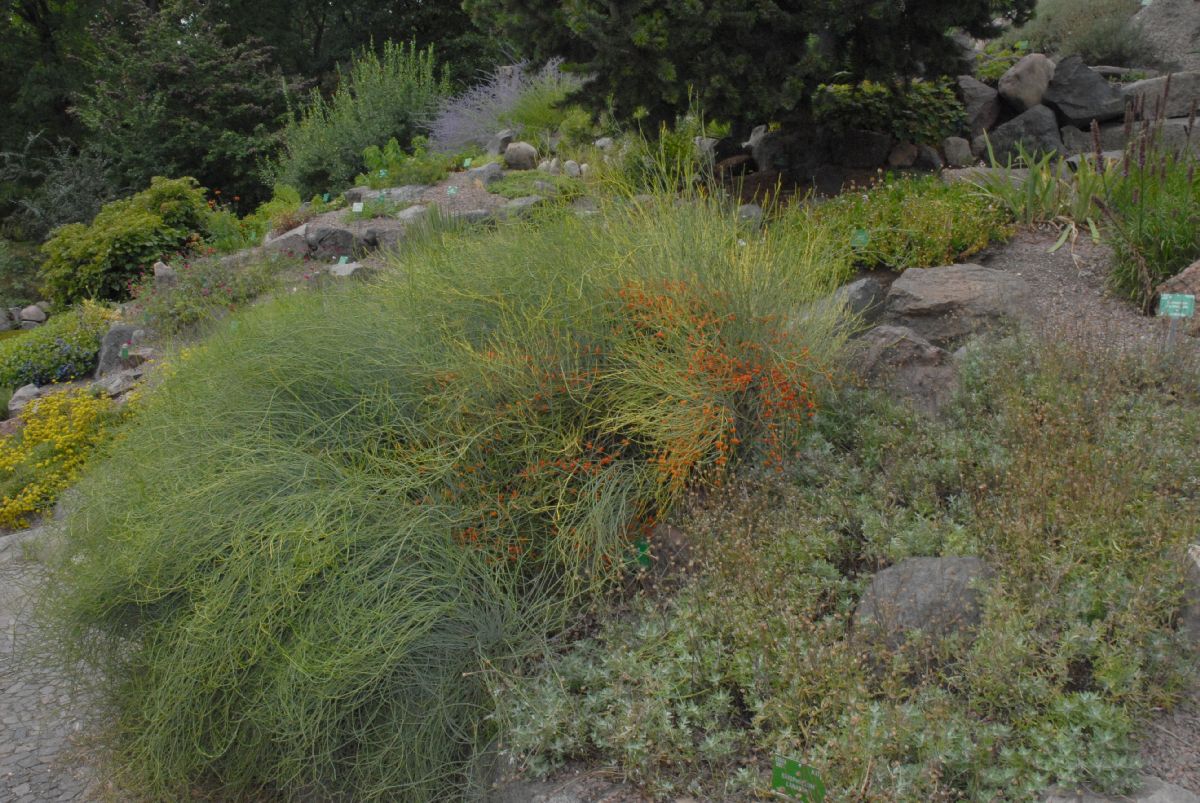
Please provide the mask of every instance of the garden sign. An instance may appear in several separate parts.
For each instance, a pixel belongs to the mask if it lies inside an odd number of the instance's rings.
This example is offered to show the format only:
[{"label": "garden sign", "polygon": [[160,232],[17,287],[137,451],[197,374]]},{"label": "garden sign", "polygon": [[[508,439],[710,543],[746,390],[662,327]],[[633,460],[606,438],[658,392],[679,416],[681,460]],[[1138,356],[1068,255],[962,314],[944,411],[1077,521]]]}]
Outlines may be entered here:
[{"label": "garden sign", "polygon": [[772,789],[804,803],[820,803],[825,800],[826,791],[825,786],[813,768],[799,763],[793,759],[777,756],[774,760],[772,774]]}]

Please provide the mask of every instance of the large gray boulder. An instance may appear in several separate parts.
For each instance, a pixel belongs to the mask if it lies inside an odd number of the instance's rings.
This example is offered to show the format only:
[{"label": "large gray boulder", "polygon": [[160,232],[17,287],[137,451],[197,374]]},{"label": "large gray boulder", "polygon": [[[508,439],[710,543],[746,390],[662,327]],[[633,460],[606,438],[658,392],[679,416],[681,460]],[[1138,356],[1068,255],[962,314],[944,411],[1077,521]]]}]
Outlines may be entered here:
[{"label": "large gray boulder", "polygon": [[500,210],[500,215],[502,219],[519,219],[529,217],[537,207],[543,205],[545,201],[544,197],[534,195],[517,198],[509,201],[502,206]]},{"label": "large gray boulder", "polygon": [[1014,109],[1019,112],[1024,112],[1039,105],[1053,78],[1055,71],[1055,63],[1044,54],[1034,53],[1024,57],[1005,72],[998,82],[998,94]]},{"label": "large gray boulder", "polygon": [[1192,104],[1200,101],[1200,71],[1176,73],[1172,75],[1146,79],[1128,84],[1121,89],[1127,102],[1138,102],[1142,104],[1143,116],[1148,119],[1155,119],[1160,116],[1170,118],[1184,118],[1189,116]]},{"label": "large gray boulder", "polygon": [[1070,789],[1062,787],[1054,787],[1046,792],[1041,799],[1041,803],[1200,803],[1200,796],[1174,784],[1167,783],[1156,777],[1141,775],[1139,788],[1129,795],[1106,795],[1092,792],[1085,789]]},{"label": "large gray boulder", "polygon": [[986,136],[991,145],[995,158],[1002,164],[1008,160],[1018,158],[1018,144],[1028,153],[1035,154],[1063,152],[1064,148],[1056,116],[1047,106],[1038,105],[999,126],[988,134],[976,138],[981,140]]},{"label": "large gray boulder", "polygon": [[305,236],[305,242],[310,253],[319,258],[327,258],[349,256],[355,253],[357,245],[355,233],[351,230],[341,226],[325,224],[310,224],[306,227]]},{"label": "large gray boulder", "polygon": [[994,573],[977,557],[918,557],[907,559],[876,574],[860,601],[854,615],[854,627],[863,639],[896,649],[903,645],[911,631],[918,630],[936,639],[956,635],[968,635],[978,626],[982,616],[980,585],[992,577]]},{"label": "large gray boulder", "polygon": [[[1157,145],[1164,150],[1179,153],[1185,152],[1200,153],[1200,136],[1190,136],[1189,120],[1185,119],[1166,119],[1153,123]],[[1095,146],[1093,135],[1090,131],[1067,125],[1060,130],[1063,142],[1063,152],[1071,155],[1094,152]],[[1101,151],[1124,151],[1130,141],[1123,123],[1109,123],[1100,126]],[[1134,130],[1134,137],[1142,136],[1140,123]]]},{"label": "large gray boulder", "polygon": [[1042,99],[1043,104],[1057,112],[1063,122],[1083,128],[1089,128],[1092,121],[1105,122],[1123,117],[1125,108],[1125,99],[1122,94],[1098,73],[1090,69],[1079,56],[1070,56],[1059,62],[1055,69],[1052,80]]},{"label": "large gray boulder", "polygon": [[966,122],[971,136],[976,136],[992,128],[998,120],[1001,111],[998,91],[973,77],[964,75],[957,78],[958,90],[966,112]]},{"label": "large gray boulder", "polygon": [[842,303],[846,311],[868,322],[876,320],[882,312],[887,295],[887,291],[878,280],[870,276],[866,276],[840,287],[834,294],[834,299]]},{"label": "large gray boulder", "polygon": [[534,170],[538,163],[537,149],[531,144],[524,142],[512,142],[506,148],[504,154],[505,167],[512,170]]},{"label": "large gray boulder", "polygon": [[482,166],[469,169],[466,173],[466,177],[469,183],[473,185],[477,184],[486,188],[495,182],[503,178],[504,174],[503,166],[497,162],[493,162]]},{"label": "large gray boulder", "polygon": [[858,367],[865,378],[875,386],[884,387],[893,393],[907,399],[921,412],[933,415],[952,399],[957,387],[957,370],[952,356],[907,327],[883,325],[875,327],[863,335],[858,342],[862,349]]},{"label": "large gray boulder", "polygon": [[19,316],[19,320],[24,323],[29,323],[40,324],[45,322],[48,316],[44,310],[37,305],[30,305],[21,309]]},{"label": "large gray boulder", "polygon": [[974,264],[958,264],[925,269],[908,269],[893,283],[888,293],[882,322],[908,327],[937,346],[947,348],[955,345],[971,334],[998,326],[1020,317],[1029,293],[1028,285],[1021,277],[1003,271]]}]

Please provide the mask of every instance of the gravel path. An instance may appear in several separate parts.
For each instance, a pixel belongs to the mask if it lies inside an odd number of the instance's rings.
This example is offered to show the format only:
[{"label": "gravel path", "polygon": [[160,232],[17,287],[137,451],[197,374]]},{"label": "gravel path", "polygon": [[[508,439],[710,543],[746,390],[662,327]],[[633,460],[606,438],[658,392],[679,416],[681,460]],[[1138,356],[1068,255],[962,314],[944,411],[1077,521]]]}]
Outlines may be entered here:
[{"label": "gravel path", "polygon": [[85,759],[79,741],[84,731],[85,704],[73,697],[68,681],[36,652],[39,642],[29,609],[41,576],[39,564],[26,559],[19,548],[0,551],[0,800],[16,803],[102,800],[104,789]]}]

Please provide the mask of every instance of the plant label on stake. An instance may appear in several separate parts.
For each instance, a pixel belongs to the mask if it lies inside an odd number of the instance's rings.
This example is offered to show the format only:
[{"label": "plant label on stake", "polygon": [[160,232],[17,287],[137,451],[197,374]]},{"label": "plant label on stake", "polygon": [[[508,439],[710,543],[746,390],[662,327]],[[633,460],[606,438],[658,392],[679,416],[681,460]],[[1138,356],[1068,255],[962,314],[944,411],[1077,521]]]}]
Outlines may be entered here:
[{"label": "plant label on stake", "polygon": [[1191,294],[1161,294],[1159,301],[1158,314],[1162,317],[1168,317],[1170,320],[1167,338],[1167,344],[1168,348],[1172,346],[1175,338],[1176,323],[1179,318],[1193,318],[1195,314],[1195,296]]},{"label": "plant label on stake", "polygon": [[774,759],[772,773],[772,789],[804,803],[820,803],[825,800],[826,791],[825,786],[813,768],[799,763],[793,759],[778,756]]},{"label": "plant label on stake", "polygon": [[365,205],[361,202],[357,202],[352,205],[352,213],[362,213]]},{"label": "plant label on stake", "polygon": [[331,198],[330,193],[324,193],[322,197],[323,203],[329,203]]},{"label": "plant label on stake", "polygon": [[850,240],[851,247],[857,250],[867,247],[870,242],[870,233],[865,229],[858,228],[852,234]]},{"label": "plant label on stake", "polygon": [[466,158],[463,162],[463,169],[470,168],[473,162],[472,158]]},{"label": "plant label on stake", "polygon": [[338,265],[344,265],[348,264],[349,260],[349,256],[341,256],[338,260]]}]

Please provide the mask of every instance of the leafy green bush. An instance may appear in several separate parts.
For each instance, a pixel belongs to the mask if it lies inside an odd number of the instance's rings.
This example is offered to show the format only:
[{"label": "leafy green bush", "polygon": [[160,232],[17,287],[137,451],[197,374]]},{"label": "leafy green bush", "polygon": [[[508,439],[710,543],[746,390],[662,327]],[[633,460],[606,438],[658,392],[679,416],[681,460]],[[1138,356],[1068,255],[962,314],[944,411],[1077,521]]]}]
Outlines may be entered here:
[{"label": "leafy green bush", "polygon": [[406,244],[393,274],[321,295],[290,294],[248,311],[199,347],[156,392],[103,471],[86,479],[51,586],[67,647],[95,669],[115,713],[121,760],[132,782],[154,796],[173,798],[200,785],[235,799],[269,787],[284,797],[311,791],[363,800],[442,799],[458,794],[492,735],[486,671],[510,666],[568,613],[573,595],[618,576],[637,534],[704,472],[717,473],[746,452],[779,461],[808,420],[824,366],[841,341],[834,308],[813,304],[797,326],[797,306],[830,292],[840,259],[816,231],[780,230],[747,238],[735,217],[714,202],[667,197],[635,209],[617,203],[586,220],[564,211],[532,225],[518,223]]},{"label": "leafy green bush", "polygon": [[828,228],[834,238],[853,250],[856,263],[865,267],[884,267],[899,271],[955,263],[978,252],[993,242],[1006,239],[1009,233],[1007,216],[999,205],[981,195],[976,188],[968,184],[945,184],[935,177],[888,179],[866,190],[852,190],[830,200],[788,212],[785,219]]},{"label": "leafy green bush", "polygon": [[51,316],[47,323],[18,337],[0,341],[0,387],[11,390],[31,383],[39,385],[69,381],[86,375],[94,369],[101,339],[107,331],[114,314],[104,307],[85,302],[80,308]]},{"label": "leafy green bush", "polygon": [[444,154],[429,151],[425,137],[414,137],[410,155],[405,153],[395,138],[390,139],[382,150],[374,144],[363,151],[366,172],[355,177],[355,185],[368,186],[377,189],[397,186],[434,184],[445,178],[462,160],[462,154]]},{"label": "leafy green bush", "polygon": [[23,246],[0,238],[0,308],[26,305],[37,300],[36,275],[36,247]]},{"label": "leafy green bush", "polygon": [[449,89],[448,80],[436,64],[433,49],[419,50],[415,46],[386,42],[379,56],[369,48],[356,56],[348,71],[340,76],[338,89],[328,101],[315,91],[301,115],[290,123],[283,134],[284,152],[276,171],[277,181],[296,187],[302,195],[339,191],[348,186],[360,169],[363,150],[395,137],[402,147],[410,145]]},{"label": "leafy green bush", "polygon": [[90,225],[72,224],[59,228],[42,248],[46,258],[38,276],[56,303],[69,304],[85,299],[119,300],[128,296],[131,281],[158,260],[196,245],[207,231],[211,214],[203,192],[193,178],[169,179],[155,177],[149,188],[129,198],[106,204]]},{"label": "leafy green bush", "polygon": [[1140,25],[1134,24],[1133,17],[1143,4],[1137,0],[1038,0],[1033,20],[1006,33],[1004,41],[1009,43],[1026,42],[1030,50],[1062,57],[1073,55],[1081,56],[1086,63],[1136,67],[1147,67],[1147,54],[1152,51]]},{"label": "leafy green bush", "polygon": [[917,80],[902,86],[891,86],[883,83],[864,81],[857,84],[824,84],[817,88],[813,101],[814,112],[818,122],[835,130],[862,129],[889,133],[902,142],[940,144],[946,137],[960,133],[965,123],[965,110],[948,81],[927,82]]},{"label": "leafy green bush", "polygon": [[340,207],[343,201],[341,195],[335,199],[331,196],[314,196],[307,204],[303,202],[298,191],[289,185],[277,184],[274,189],[272,198],[262,204],[250,215],[243,220],[243,225],[249,228],[260,241],[269,235],[277,235],[295,228],[316,216]]},{"label": "leafy green bush", "polygon": [[[491,676],[506,750],[539,775],[575,759],[605,766],[647,785],[656,797],[734,798],[745,786],[766,797],[770,780],[759,756],[804,756],[828,785],[831,799],[908,800],[1031,800],[1055,783],[1096,787],[1119,793],[1138,781],[1132,723],[1181,697],[1193,672],[1189,648],[1173,624],[1186,590],[1182,559],[1200,503],[1178,480],[1200,467],[1193,444],[1200,433],[1200,396],[1195,373],[1171,376],[1164,366],[1101,353],[1097,347],[1012,340],[968,352],[959,399],[943,421],[924,420],[876,392],[846,391],[824,409],[786,479],[756,473],[699,503],[680,522],[693,572],[677,591],[610,607],[584,639],[564,646],[523,673]],[[975,641],[912,639],[895,653],[873,646],[869,661],[854,633],[853,612],[874,571],[909,556],[980,555],[997,575],[981,589],[984,613]]]},{"label": "leafy green bush", "polygon": [[203,259],[195,261],[186,261],[176,267],[176,282],[170,286],[156,285],[150,276],[133,285],[131,294],[137,311],[148,325],[156,331],[171,335],[193,328],[200,324],[214,322],[224,314],[272,289],[277,283],[276,275],[290,262],[265,259],[243,266],[227,265],[216,259]]}]

